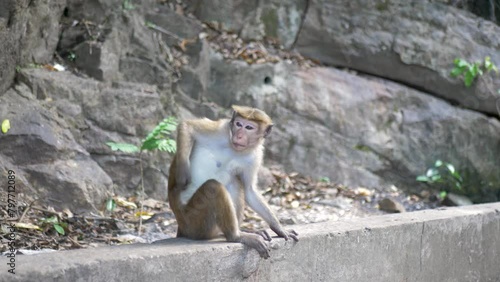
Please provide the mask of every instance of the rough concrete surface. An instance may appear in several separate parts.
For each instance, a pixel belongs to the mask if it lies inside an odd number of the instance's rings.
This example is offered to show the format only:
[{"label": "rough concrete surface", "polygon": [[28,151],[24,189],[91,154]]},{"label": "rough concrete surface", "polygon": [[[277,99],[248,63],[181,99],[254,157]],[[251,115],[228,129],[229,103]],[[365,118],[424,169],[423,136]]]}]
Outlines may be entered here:
[{"label": "rough concrete surface", "polygon": [[271,257],[267,260],[260,259],[256,251],[248,249],[239,244],[216,241],[204,242],[181,239],[172,239],[152,244],[138,244],[59,252],[29,256],[25,255],[16,256],[15,276],[7,272],[7,258],[2,258],[0,281],[238,281],[247,279],[251,281],[500,281],[500,202],[457,208],[450,208],[355,219],[342,221],[295,226],[300,235],[300,241],[296,243],[273,239]]}]

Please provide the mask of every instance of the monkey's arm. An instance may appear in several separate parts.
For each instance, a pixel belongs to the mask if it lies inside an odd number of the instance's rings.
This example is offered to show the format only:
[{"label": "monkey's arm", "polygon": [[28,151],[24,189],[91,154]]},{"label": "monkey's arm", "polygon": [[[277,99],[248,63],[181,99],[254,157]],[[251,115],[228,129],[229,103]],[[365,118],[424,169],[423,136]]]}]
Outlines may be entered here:
[{"label": "monkey's arm", "polygon": [[214,134],[221,130],[224,130],[224,120],[214,121],[205,118],[203,119],[184,120],[178,125],[177,132],[177,152],[175,156],[177,165],[176,176],[176,189],[183,189],[191,182],[190,161],[190,156],[197,137],[204,135]]},{"label": "monkey's arm", "polygon": [[265,202],[261,195],[256,191],[254,187],[256,187],[254,181],[250,182],[244,183],[245,189],[245,199],[248,205],[262,217],[269,225],[272,231],[273,230],[279,237],[283,237],[286,241],[290,237],[297,241],[298,241],[298,234],[293,230],[288,231],[284,230],[279,221],[269,207]]}]

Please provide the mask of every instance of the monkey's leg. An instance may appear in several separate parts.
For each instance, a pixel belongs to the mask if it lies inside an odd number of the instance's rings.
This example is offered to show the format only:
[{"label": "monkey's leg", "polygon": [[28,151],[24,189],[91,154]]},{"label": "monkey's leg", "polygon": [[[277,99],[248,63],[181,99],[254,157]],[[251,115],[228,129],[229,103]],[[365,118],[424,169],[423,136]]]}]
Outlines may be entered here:
[{"label": "monkey's leg", "polygon": [[180,232],[183,236],[194,239],[208,239],[217,236],[217,227],[222,231],[227,241],[234,242],[240,242],[257,250],[262,257],[269,258],[269,249],[261,236],[255,234],[239,231],[238,220],[232,200],[229,194],[223,185],[215,180],[208,180],[198,189],[184,208],[183,215],[183,219],[186,224],[185,228]]}]

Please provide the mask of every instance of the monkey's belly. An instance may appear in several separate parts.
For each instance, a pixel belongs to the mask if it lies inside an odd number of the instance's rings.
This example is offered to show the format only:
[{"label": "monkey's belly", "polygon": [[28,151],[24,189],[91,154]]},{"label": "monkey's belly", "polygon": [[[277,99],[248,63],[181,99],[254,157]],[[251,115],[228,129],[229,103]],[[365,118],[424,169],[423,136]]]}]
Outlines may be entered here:
[{"label": "monkey's belly", "polygon": [[[202,185],[208,180],[212,179],[216,180],[226,187],[227,189],[235,185],[231,185],[237,181],[236,174],[239,168],[233,166],[232,158],[226,154],[220,154],[220,156],[213,153],[214,149],[204,148],[196,148],[192,153],[190,170],[191,174],[191,182],[185,190],[181,192],[180,199],[182,204],[185,205],[191,198],[199,188]],[[232,194],[233,191],[228,191]]]}]

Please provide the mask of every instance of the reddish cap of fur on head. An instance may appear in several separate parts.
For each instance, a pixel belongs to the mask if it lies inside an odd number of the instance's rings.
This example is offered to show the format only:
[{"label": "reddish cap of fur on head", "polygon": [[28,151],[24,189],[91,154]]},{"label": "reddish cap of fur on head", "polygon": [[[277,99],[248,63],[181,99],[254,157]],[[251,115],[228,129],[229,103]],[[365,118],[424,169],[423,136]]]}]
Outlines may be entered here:
[{"label": "reddish cap of fur on head", "polygon": [[238,115],[246,119],[260,123],[265,125],[265,126],[273,124],[272,123],[272,119],[263,111],[256,108],[255,108],[244,106],[233,105],[232,108],[236,113]]}]

